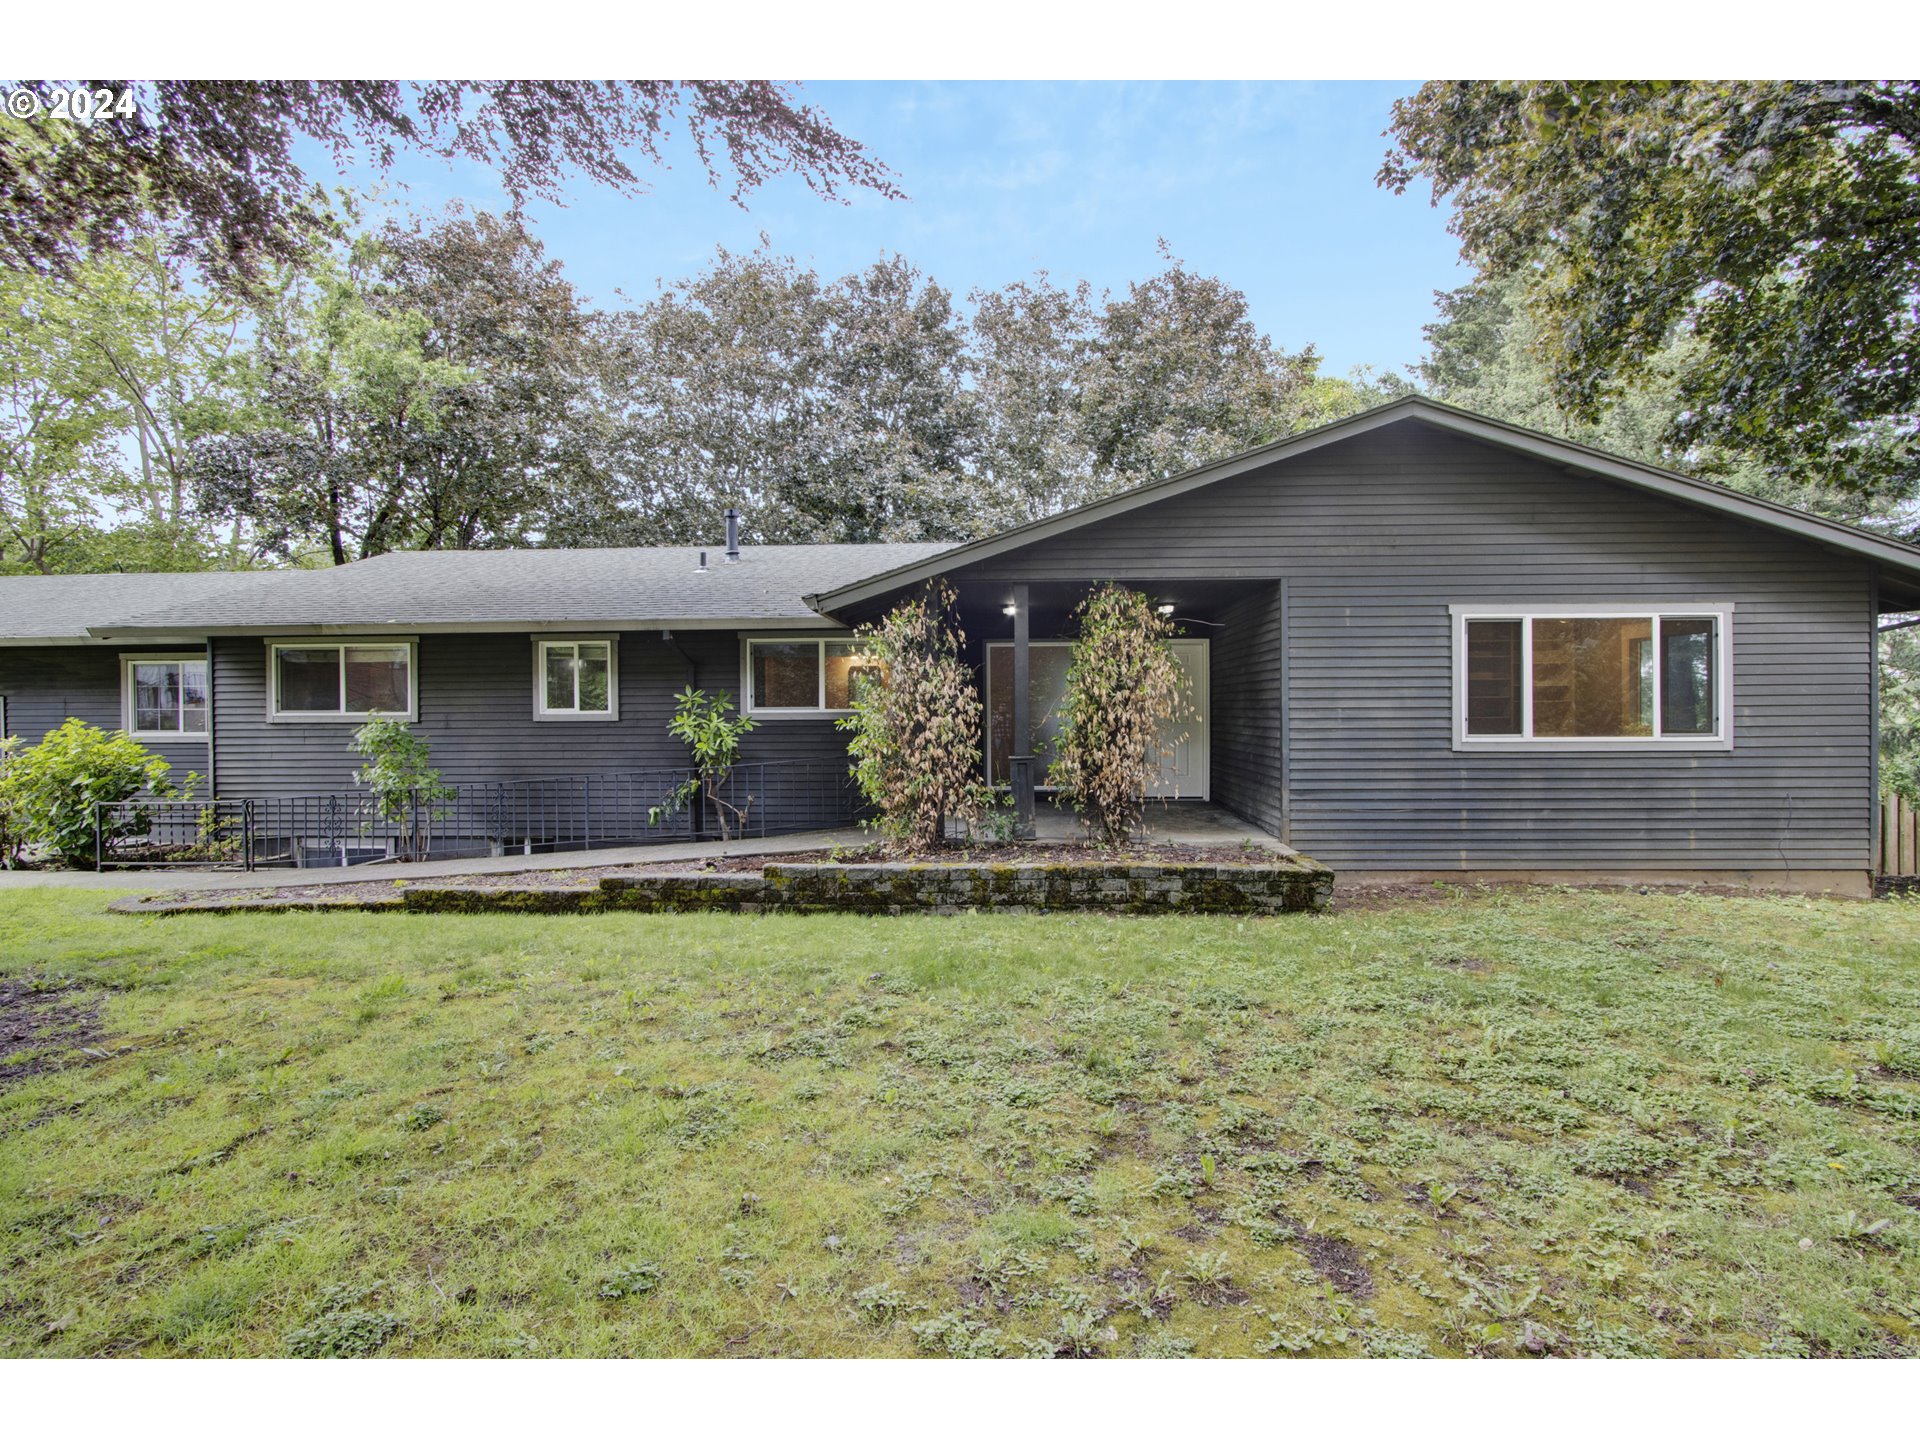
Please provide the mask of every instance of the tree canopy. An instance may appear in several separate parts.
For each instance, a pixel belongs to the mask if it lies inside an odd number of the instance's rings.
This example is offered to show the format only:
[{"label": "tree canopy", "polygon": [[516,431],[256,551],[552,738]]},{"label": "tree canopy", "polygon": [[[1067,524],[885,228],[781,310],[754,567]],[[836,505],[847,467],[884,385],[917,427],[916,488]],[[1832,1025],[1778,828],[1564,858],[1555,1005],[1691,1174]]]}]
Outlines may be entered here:
[{"label": "tree canopy", "polygon": [[1537,349],[1557,405],[1588,425],[1637,384],[1664,371],[1676,398],[1663,441],[1677,450],[1706,445],[1748,457],[1780,476],[1864,491],[1912,487],[1920,389],[1920,82],[1432,82],[1394,107],[1394,148],[1379,173],[1380,182],[1401,191],[1422,176],[1453,206],[1452,226],[1467,258],[1493,278],[1517,277],[1539,330]]},{"label": "tree canopy", "polygon": [[1313,351],[1283,352],[1251,323],[1246,296],[1221,278],[1197,274],[1167,255],[1159,272],[1116,295],[1059,286],[1044,274],[968,295],[965,305],[899,255],[834,279],[763,247],[746,255],[720,251],[711,265],[634,312],[603,318],[602,375],[612,448],[607,468],[619,509],[609,517],[603,496],[568,536],[616,533],[638,544],[710,538],[729,502],[743,506],[752,538],[763,541],[964,539],[1063,509],[1377,403],[1390,389],[1368,379],[1321,378]]},{"label": "tree canopy", "polygon": [[[333,230],[336,218],[324,194],[294,156],[301,138],[324,146],[343,170],[357,157],[385,171],[404,149],[480,163],[495,174],[516,208],[530,197],[559,200],[575,176],[633,195],[646,185],[627,157],[659,165],[677,127],[715,184],[729,184],[736,200],[777,174],[794,174],[825,197],[860,188],[891,197],[901,193],[890,171],[818,110],[798,103],[794,87],[766,81],[437,81],[166,80],[86,82],[134,97],[134,105],[97,110],[84,125],[50,118],[0,119],[0,257],[10,267],[66,274],[85,255],[103,253],[155,215],[180,221],[190,251],[214,268],[252,276],[262,264],[294,264],[317,231]],[[28,85],[47,100],[76,82],[38,81]]]},{"label": "tree canopy", "polygon": [[543,534],[558,498],[591,470],[580,412],[585,394],[587,318],[573,290],[530,234],[512,220],[455,211],[433,226],[390,224],[346,253],[286,274],[260,306],[252,342],[221,369],[238,421],[196,447],[193,472],[203,512],[247,525],[261,554],[291,559],[316,546],[336,564],[401,548],[464,548],[533,543]]}]

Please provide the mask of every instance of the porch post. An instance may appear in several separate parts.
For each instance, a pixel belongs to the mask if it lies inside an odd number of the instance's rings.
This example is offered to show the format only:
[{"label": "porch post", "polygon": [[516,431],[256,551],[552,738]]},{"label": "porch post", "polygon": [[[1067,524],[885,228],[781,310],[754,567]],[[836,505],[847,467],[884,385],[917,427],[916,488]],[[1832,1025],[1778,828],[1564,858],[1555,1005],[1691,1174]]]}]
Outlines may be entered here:
[{"label": "porch post", "polygon": [[1009,779],[1013,793],[1017,837],[1031,839],[1035,833],[1034,810],[1034,779],[1029,707],[1030,646],[1029,605],[1029,586],[1023,583],[1013,587],[1014,621],[1013,673],[1013,721],[1009,760]]}]

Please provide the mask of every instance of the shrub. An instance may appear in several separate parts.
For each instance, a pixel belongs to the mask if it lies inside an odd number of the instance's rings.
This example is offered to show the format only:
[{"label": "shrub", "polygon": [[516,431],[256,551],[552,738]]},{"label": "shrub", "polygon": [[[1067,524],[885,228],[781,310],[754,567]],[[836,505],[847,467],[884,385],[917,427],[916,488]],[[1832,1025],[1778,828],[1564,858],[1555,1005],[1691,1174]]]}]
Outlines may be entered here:
[{"label": "shrub", "polygon": [[403,856],[419,856],[425,853],[427,814],[414,800],[430,804],[453,797],[455,791],[430,764],[430,743],[413,733],[406,722],[390,718],[374,718],[362,725],[350,740],[350,748],[368,762],[353,772],[353,779],[371,791],[379,817],[401,828]]},{"label": "shrub", "polygon": [[941,844],[946,818],[973,820],[990,800],[989,791],[977,772],[983,711],[971,669],[963,659],[964,635],[953,615],[955,594],[944,582],[895,607],[882,621],[859,630],[879,673],[855,685],[851,715],[837,723],[853,734],[848,746],[857,785],[878,813],[876,824],[889,838],[921,850]]},{"label": "shrub", "polygon": [[672,812],[699,798],[711,805],[720,826],[722,840],[730,837],[729,816],[735,828],[743,828],[753,797],[738,805],[724,798],[722,792],[731,769],[737,763],[740,739],[757,726],[752,717],[735,715],[730,693],[723,691],[712,697],[690,686],[676,696],[677,708],[667,727],[670,734],[689,746],[695,776],[676,790],[666,811]]},{"label": "shrub", "polygon": [[1140,818],[1162,727],[1177,717],[1180,707],[1180,670],[1168,640],[1177,632],[1169,619],[1158,614],[1147,595],[1111,583],[1095,590],[1078,606],[1079,633],[1066,683],[1050,779],[1060,796],[1072,806],[1097,840],[1114,846],[1125,842]]},{"label": "shrub", "polygon": [[24,831],[6,784],[6,776],[18,750],[19,741],[17,736],[0,735],[0,867],[13,868],[25,843]]},{"label": "shrub", "polygon": [[[179,787],[166,780],[171,764],[122,731],[104,732],[78,719],[70,719],[35,746],[11,752],[0,775],[0,820],[21,843],[45,846],[69,865],[91,865],[95,858],[97,805],[129,802],[144,794],[157,799],[185,798],[200,778],[191,773]],[[152,814],[138,805],[114,811],[102,824],[103,841],[142,836],[151,830]]]}]

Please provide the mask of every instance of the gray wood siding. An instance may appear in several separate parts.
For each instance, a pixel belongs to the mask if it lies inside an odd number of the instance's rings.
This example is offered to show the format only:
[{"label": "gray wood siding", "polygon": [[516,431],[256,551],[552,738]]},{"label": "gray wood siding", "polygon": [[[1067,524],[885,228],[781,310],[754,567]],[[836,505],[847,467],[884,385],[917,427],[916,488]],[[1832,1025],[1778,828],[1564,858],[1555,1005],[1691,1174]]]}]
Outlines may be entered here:
[{"label": "gray wood siding", "polygon": [[[956,579],[1287,578],[1292,843],[1338,868],[1561,868],[1866,869],[1869,860],[1871,603],[1867,562],[1415,423],[1347,441],[967,568]],[[1450,603],[1733,602],[1735,743],[1733,751],[1650,754],[1465,754],[1452,751]],[[1227,667],[1222,631],[1215,640],[1216,687]],[[1227,703],[1216,689],[1215,725],[1227,724]]]},{"label": "gray wood siding", "polygon": [[[140,647],[96,646],[0,646],[0,697],[5,697],[6,729],[30,746],[72,717],[107,731],[119,730],[124,724],[120,679],[121,656],[141,652]],[[142,743],[171,762],[175,779],[183,779],[189,771],[206,775],[208,746],[204,740],[141,735]],[[185,654],[198,650],[198,646],[161,646],[146,653]]]},{"label": "gray wood siding", "polygon": [[[619,718],[614,721],[536,721],[533,717],[533,640],[526,634],[423,635],[417,650],[418,732],[431,743],[433,762],[453,784],[686,764],[686,748],[665,733],[676,693],[688,683],[687,665],[656,632],[623,634],[618,641]],[[258,637],[216,640],[215,710],[222,794],[242,798],[352,791],[356,762],[347,747],[354,725],[335,722],[267,722],[266,646]],[[845,767],[845,740],[827,719],[763,720],[742,744],[743,761],[831,760]],[[740,700],[739,639],[730,632],[682,632],[678,643],[696,665],[692,683],[709,691],[726,690]]]},{"label": "gray wood siding", "polygon": [[1211,793],[1215,802],[1274,834],[1283,832],[1281,755],[1284,690],[1280,587],[1274,583],[1220,610],[1221,629],[1201,632],[1212,637],[1210,660]]}]

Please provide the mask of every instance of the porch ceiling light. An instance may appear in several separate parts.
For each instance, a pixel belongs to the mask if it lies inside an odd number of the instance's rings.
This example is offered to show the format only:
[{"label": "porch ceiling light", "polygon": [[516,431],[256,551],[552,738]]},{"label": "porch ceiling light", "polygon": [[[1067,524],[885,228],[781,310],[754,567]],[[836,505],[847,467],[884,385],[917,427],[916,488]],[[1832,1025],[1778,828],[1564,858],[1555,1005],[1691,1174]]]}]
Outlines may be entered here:
[{"label": "porch ceiling light", "polygon": [[1163,616],[1170,616],[1174,613],[1175,607],[1172,603],[1161,603],[1156,607],[1157,613]]},{"label": "porch ceiling light", "polygon": [[1003,606],[1002,612],[1004,616],[1011,617],[1016,616],[1018,612],[1018,607],[1016,603],[1010,601]]}]

